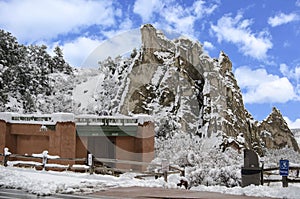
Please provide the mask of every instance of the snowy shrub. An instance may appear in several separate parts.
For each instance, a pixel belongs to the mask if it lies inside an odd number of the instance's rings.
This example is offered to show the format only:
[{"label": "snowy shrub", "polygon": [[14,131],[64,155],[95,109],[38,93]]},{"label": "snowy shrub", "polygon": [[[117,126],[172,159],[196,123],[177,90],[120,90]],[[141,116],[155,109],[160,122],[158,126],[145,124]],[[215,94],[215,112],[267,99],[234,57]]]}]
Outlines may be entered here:
[{"label": "snowy shrub", "polygon": [[240,185],[241,181],[241,167],[243,163],[243,154],[239,154],[235,149],[228,148],[223,152],[217,147],[212,147],[207,151],[202,147],[204,140],[202,140],[197,136],[181,133],[176,133],[172,138],[164,139],[156,138],[156,162],[160,162],[161,159],[167,159],[171,164],[175,164],[186,168],[186,176],[192,186],[196,186],[201,184],[206,185],[221,185],[231,187]]},{"label": "snowy shrub", "polygon": [[291,148],[285,147],[286,148],[278,149],[265,149],[264,152],[264,157],[260,158],[263,160],[266,167],[271,166],[275,166],[279,164],[279,160],[282,159],[288,159],[290,163],[291,164],[295,164],[299,165],[300,163],[300,153],[295,151]]},{"label": "snowy shrub", "polygon": [[212,149],[209,153],[205,153],[201,152],[197,155],[201,156],[201,157],[195,166],[187,167],[187,176],[193,186],[196,186],[201,184],[206,185],[221,185],[231,187],[240,185],[241,179],[241,175],[242,155],[237,153],[238,152],[232,149],[227,149],[224,153],[217,149]]}]

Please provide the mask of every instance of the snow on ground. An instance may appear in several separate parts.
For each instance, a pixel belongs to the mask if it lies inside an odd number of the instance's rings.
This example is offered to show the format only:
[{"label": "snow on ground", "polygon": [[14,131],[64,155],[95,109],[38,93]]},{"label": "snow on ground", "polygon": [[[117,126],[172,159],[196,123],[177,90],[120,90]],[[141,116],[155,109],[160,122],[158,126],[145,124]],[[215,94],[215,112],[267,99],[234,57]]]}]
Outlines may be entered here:
[{"label": "snow on ground", "polygon": [[[99,175],[95,174],[91,175],[87,173],[61,172],[47,171],[37,171],[33,169],[29,169],[10,167],[6,167],[0,166],[0,187],[18,188],[39,195],[47,195],[57,193],[66,193],[87,194],[93,192],[104,190],[109,188],[138,186],[145,187],[154,187],[177,188],[176,185],[180,177],[177,175],[169,175],[167,184],[162,178],[156,180],[153,178],[149,178],[144,180],[134,179],[135,173],[128,173],[124,174],[119,177],[115,177],[107,175]],[[300,187],[290,183],[288,188],[282,188],[280,183],[274,183],[269,186],[250,186],[243,188],[239,187],[229,188],[222,186],[209,186],[207,187],[202,185],[197,187],[193,187],[192,190],[197,191],[202,191],[219,192],[229,194],[253,196],[266,197],[271,197],[295,199],[300,198]]]},{"label": "snow on ground", "polygon": [[90,103],[94,103],[94,101],[93,97],[94,93],[97,88],[98,85],[99,87],[100,82],[102,82],[104,78],[104,75],[102,74],[97,74],[98,71],[95,71],[95,76],[90,76],[87,78],[86,76],[86,81],[83,82],[75,87],[74,90],[73,95],[75,102],[76,102],[82,105],[80,106],[86,108]]},{"label": "snow on ground", "polygon": [[243,188],[239,187],[228,188],[224,186],[209,186],[207,187],[203,185],[196,187],[192,188],[193,191],[201,191],[218,192],[226,194],[241,195],[251,196],[262,197],[286,198],[291,199],[299,199],[300,197],[300,186],[295,184],[289,184],[288,188],[283,188],[281,183],[271,183],[270,186],[264,185],[266,186],[259,186],[251,185]]},{"label": "snow on ground", "polygon": [[11,188],[16,188],[20,189],[39,195],[47,195],[57,193],[81,193],[85,194],[110,188],[115,187],[128,187],[132,186],[153,187],[162,187],[166,184],[163,179],[153,180],[155,179],[143,180],[135,179],[132,173],[125,174],[119,177],[115,177],[107,175],[91,175],[87,173],[62,172],[46,171],[39,171],[32,169],[28,169],[12,167],[6,167],[0,166],[0,186]]}]

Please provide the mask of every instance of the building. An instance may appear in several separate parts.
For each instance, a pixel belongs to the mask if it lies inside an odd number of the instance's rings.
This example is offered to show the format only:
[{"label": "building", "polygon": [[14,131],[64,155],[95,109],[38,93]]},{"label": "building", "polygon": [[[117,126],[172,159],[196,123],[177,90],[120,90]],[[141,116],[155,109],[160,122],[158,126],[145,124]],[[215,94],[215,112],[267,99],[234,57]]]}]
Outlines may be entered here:
[{"label": "building", "polygon": [[[40,153],[46,150],[52,155],[57,155],[63,158],[70,158],[69,164],[73,164],[76,162],[71,160],[77,158],[86,158],[88,153],[92,153],[97,158],[102,158],[134,161],[143,162],[150,162],[154,157],[154,124],[150,116],[141,115],[134,117],[121,116],[116,117],[112,116],[80,115],[76,115],[68,113],[57,113],[46,115],[25,115],[14,113],[9,113],[5,112],[0,114],[0,149],[9,148],[10,152],[14,154],[28,155]],[[122,169],[145,170],[146,166],[141,166],[126,164],[110,164],[110,166]]]}]

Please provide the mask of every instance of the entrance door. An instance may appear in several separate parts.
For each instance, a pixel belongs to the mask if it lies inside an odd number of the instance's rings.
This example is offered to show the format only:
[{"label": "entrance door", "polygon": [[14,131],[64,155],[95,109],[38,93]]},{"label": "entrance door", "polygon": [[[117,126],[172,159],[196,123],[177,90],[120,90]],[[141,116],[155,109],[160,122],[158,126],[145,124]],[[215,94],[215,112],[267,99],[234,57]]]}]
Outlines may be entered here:
[{"label": "entrance door", "polygon": [[[115,137],[98,136],[96,137],[89,137],[88,142],[88,146],[89,152],[93,154],[95,158],[100,158],[115,159]],[[103,164],[107,165],[111,167],[114,167],[114,164],[112,163],[105,163]]]}]

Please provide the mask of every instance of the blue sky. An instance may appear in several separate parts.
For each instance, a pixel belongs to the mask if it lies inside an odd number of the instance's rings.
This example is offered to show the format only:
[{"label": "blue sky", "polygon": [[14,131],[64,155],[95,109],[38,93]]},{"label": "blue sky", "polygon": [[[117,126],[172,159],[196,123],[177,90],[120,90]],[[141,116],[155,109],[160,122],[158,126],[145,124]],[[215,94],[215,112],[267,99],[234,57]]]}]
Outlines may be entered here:
[{"label": "blue sky", "polygon": [[[241,1],[231,0],[194,1],[174,0],[148,0],[100,1],[71,0],[67,1],[53,0],[0,0],[0,28],[10,32],[17,37],[20,43],[27,44],[46,44],[50,51],[57,45],[62,46],[66,60],[74,66],[81,66],[96,47],[104,45],[106,40],[138,29],[142,24],[151,23],[158,29],[176,32],[200,41],[211,57],[217,57],[222,49],[229,56],[233,64],[233,70],[243,94],[246,107],[256,119],[261,120],[268,116],[273,106],[278,107],[292,128],[300,127],[300,52],[299,48],[300,42],[300,0],[278,0],[274,1],[262,0],[245,0]],[[130,46],[134,39],[129,40],[126,45]],[[113,53],[112,49],[107,51]]]}]

